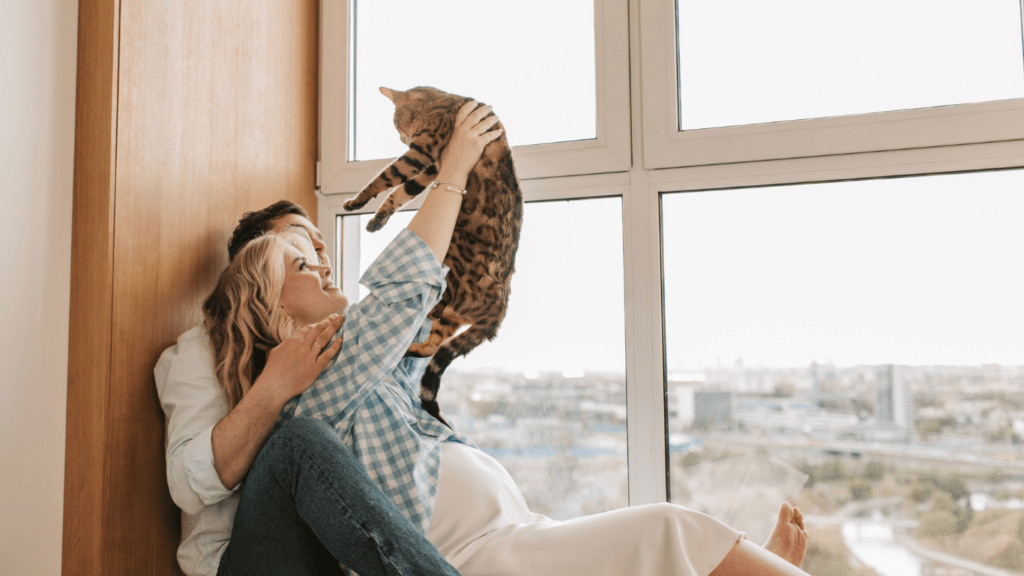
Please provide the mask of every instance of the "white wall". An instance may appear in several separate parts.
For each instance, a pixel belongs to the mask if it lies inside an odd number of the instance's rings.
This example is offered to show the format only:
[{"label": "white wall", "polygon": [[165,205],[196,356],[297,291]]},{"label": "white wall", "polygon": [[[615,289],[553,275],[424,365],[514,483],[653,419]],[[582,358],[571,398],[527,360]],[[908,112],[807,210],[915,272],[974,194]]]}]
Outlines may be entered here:
[{"label": "white wall", "polygon": [[61,562],[63,486],[70,277],[71,229],[78,3],[74,0],[1,0],[0,5],[0,233],[0,469],[0,573],[15,575],[59,575]]}]

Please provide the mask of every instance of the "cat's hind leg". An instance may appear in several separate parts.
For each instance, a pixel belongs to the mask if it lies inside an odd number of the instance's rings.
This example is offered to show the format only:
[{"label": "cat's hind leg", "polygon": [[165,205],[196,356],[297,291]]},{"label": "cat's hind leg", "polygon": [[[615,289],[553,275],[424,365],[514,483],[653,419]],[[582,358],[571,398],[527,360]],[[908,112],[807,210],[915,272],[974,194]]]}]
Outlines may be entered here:
[{"label": "cat's hind leg", "polygon": [[366,229],[371,232],[379,231],[393,214],[403,206],[421,193],[435,178],[438,172],[436,165],[431,165],[422,172],[401,186],[394,189],[377,210],[374,216],[367,225]]},{"label": "cat's hind leg", "polygon": [[426,411],[438,419],[447,424],[440,415],[440,410],[437,398],[441,377],[443,373],[455,358],[466,354],[475,348],[485,340],[491,340],[496,336],[498,328],[501,322],[501,318],[482,320],[472,326],[464,332],[445,342],[437,349],[427,367],[421,380],[420,391],[421,403]]}]

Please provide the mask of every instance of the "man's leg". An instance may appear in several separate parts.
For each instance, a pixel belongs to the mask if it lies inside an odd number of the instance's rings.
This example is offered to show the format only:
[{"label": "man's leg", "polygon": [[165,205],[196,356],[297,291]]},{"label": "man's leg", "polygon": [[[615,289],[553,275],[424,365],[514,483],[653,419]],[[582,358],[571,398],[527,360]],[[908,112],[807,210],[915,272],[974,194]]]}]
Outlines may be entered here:
[{"label": "man's leg", "polygon": [[362,576],[429,575],[458,576],[457,572],[399,511],[372,480],[330,426],[320,421],[296,418],[285,425],[267,441],[245,480],[230,543],[221,566],[221,576],[272,574],[324,574],[339,573],[338,560]]}]

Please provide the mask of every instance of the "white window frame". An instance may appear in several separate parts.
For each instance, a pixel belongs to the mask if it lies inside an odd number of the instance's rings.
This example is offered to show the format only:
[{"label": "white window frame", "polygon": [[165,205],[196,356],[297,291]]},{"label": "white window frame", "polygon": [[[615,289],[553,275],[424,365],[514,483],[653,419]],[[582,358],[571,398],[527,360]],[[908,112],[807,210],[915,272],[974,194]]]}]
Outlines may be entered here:
[{"label": "white window frame", "polygon": [[[513,147],[518,173],[521,180],[559,176],[580,175],[627,171],[630,165],[629,70],[628,34],[625,3],[613,0],[594,0],[596,104],[596,139]],[[320,180],[318,184],[323,195],[357,192],[390,163],[391,159],[349,161],[349,145],[353,137],[348,128],[352,90],[349,71],[352,66],[352,52],[348,40],[351,36],[353,3],[349,0],[321,0]],[[385,125],[382,130],[393,129]]]},{"label": "white window frame", "polygon": [[[668,498],[668,461],[666,424],[661,225],[661,195],[665,193],[936,174],[1024,167],[1024,104],[1021,100],[793,122],[680,132],[677,120],[673,0],[594,0],[600,22],[628,22],[628,31],[598,23],[598,115],[619,110],[610,116],[603,160],[585,144],[569,150],[558,144],[514,148],[526,201],[616,196],[622,197],[629,505],[663,502]],[[337,216],[349,215],[340,206],[376,174],[387,162],[346,162],[343,135],[347,134],[344,107],[323,105],[327,101],[347,103],[345,73],[325,74],[347,60],[348,0],[322,0],[321,159],[326,183],[319,192],[318,225],[331,246],[340,246],[340,236],[354,244],[358,231],[340,229]],[[338,253],[335,260],[348,294],[358,272],[358,262],[345,262]],[[601,46],[602,38],[618,47]],[[373,212],[374,205],[359,212]]]},{"label": "white window frame", "polygon": [[1008,100],[846,116],[680,131],[677,91],[678,81],[675,2],[664,0],[640,0],[642,33],[640,48],[643,56],[644,166],[650,169],[808,157],[1014,140],[1024,137],[1024,98]]}]

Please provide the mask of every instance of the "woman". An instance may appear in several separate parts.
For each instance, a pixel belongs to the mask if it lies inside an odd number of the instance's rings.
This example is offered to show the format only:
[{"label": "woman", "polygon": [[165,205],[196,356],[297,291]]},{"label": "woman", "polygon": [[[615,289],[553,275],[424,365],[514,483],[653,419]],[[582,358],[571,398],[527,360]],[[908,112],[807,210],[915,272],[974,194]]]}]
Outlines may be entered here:
[{"label": "woman", "polygon": [[[314,263],[304,238],[277,236],[262,237],[248,245],[238,266],[228,270],[221,281],[241,293],[244,286],[266,285],[236,305],[264,314],[266,322],[232,326],[257,341],[305,347],[310,366],[322,361],[325,348],[332,358],[313,386],[284,406],[279,424],[298,418],[311,418],[331,425],[398,509],[464,576],[525,573],[537,575],[602,574],[764,574],[797,575],[807,545],[800,512],[783,503],[775,530],[764,548],[743,540],[742,534],[709,517],[671,504],[633,507],[560,523],[530,512],[517,487],[502,466],[475,447],[469,439],[430,416],[418,403],[418,384],[427,360],[402,357],[411,342],[424,340],[430,329],[425,317],[444,292],[446,268],[441,265],[464,196],[449,189],[463,187],[484,146],[498,135],[488,131],[497,118],[483,119],[489,108],[471,112],[472,102],[460,109],[452,142],[443,154],[438,182],[449,184],[430,194],[409,225],[369,268],[361,281],[372,293],[354,307],[330,281],[331,268]],[[332,344],[330,330],[312,339],[308,333],[284,339],[288,325],[303,330],[343,311],[346,319]],[[253,367],[226,344],[217,350],[218,357],[241,374]]]}]

